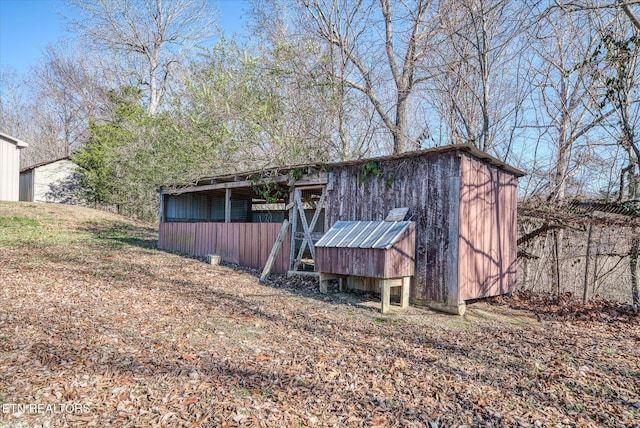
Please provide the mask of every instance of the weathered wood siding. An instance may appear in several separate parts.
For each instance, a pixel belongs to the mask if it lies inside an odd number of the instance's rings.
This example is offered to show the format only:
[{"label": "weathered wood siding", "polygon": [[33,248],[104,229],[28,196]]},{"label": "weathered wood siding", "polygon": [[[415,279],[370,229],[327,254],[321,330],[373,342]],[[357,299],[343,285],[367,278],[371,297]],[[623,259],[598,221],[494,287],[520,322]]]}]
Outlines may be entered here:
[{"label": "weathered wood siding", "polygon": [[408,254],[409,246],[415,244],[413,239],[404,239],[401,246],[395,246],[389,250],[368,248],[364,249],[348,248],[330,248],[316,247],[316,259],[317,271],[336,274],[377,278],[395,278],[414,275],[415,260],[413,256]]},{"label": "weathered wood siding", "polygon": [[315,262],[317,271],[327,273],[382,278],[384,274],[385,251],[381,249],[373,249],[335,248],[328,248],[316,247],[315,252],[316,257]]},{"label": "weathered wood siding", "polygon": [[[375,248],[364,248],[356,247],[360,242],[350,241],[347,245],[354,245],[347,247],[343,246],[339,247],[319,245],[315,247],[315,259],[316,271],[326,273],[377,278],[397,278],[409,276],[413,276],[415,271],[415,223],[410,223],[407,228],[390,249]],[[356,236],[364,235],[364,232],[355,232]],[[345,228],[344,230],[358,231],[357,229]]]},{"label": "weathered wood siding", "polygon": [[[328,226],[332,225],[339,220],[383,220],[391,209],[401,207],[409,207],[407,220],[416,222],[416,255],[415,275],[412,281],[411,296],[414,300],[427,302],[432,301],[446,302],[448,297],[447,282],[450,268],[457,274],[457,260],[450,260],[449,251],[449,222],[451,198],[451,182],[460,176],[460,157],[455,151],[412,158],[384,160],[377,163],[382,173],[378,176],[372,174],[364,175],[365,165],[340,166],[333,169],[333,185],[329,193]],[[456,196],[454,209],[458,209],[459,200]]]},{"label": "weathered wood siding", "polygon": [[410,225],[406,234],[399,240],[395,243],[391,249],[385,251],[385,260],[383,278],[392,278],[409,276],[413,276],[415,272],[415,225]]},{"label": "weathered wood siding", "polygon": [[492,166],[477,161],[464,155],[462,160],[459,251],[460,257],[458,277],[459,287],[459,300],[465,300],[498,295],[514,291],[516,286],[517,230],[516,224],[517,178]]},{"label": "weathered wood siding", "polygon": [[[158,248],[184,254],[196,256],[204,256],[208,254],[218,254],[223,261],[239,264],[243,266],[260,269],[264,266],[281,227],[280,223],[229,223],[200,222],[196,223],[160,223]],[[288,269],[288,262],[290,239],[287,235],[274,264],[272,271],[276,273],[286,273]]]}]

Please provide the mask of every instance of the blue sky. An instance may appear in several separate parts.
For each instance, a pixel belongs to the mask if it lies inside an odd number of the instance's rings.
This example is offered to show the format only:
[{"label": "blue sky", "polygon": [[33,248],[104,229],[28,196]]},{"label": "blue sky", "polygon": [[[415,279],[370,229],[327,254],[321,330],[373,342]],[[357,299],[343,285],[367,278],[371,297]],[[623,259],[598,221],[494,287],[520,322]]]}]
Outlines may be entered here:
[{"label": "blue sky", "polygon": [[[68,13],[65,0],[0,0],[0,68],[9,67],[22,74],[28,72],[29,68],[35,65],[43,55],[46,48],[49,44],[65,39],[69,39],[74,36],[65,30],[65,22],[59,13]],[[241,33],[246,20],[243,16],[248,8],[246,1],[238,0],[219,0],[212,2],[220,13],[219,24],[224,33],[229,35],[234,32]]]}]

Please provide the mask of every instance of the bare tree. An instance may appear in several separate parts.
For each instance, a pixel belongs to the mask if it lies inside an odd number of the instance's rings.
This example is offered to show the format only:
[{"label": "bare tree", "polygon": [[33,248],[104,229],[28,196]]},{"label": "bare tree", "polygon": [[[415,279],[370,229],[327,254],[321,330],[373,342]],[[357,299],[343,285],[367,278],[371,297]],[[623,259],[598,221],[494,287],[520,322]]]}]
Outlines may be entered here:
[{"label": "bare tree", "polygon": [[317,158],[345,160],[365,155],[372,147],[373,134],[378,130],[372,117],[376,114],[370,107],[363,95],[345,85],[344,78],[348,73],[348,63],[341,50],[330,44],[324,43],[312,34],[298,30],[292,14],[296,9],[296,4],[289,0],[252,0],[251,29],[259,45],[258,54],[267,74],[272,77],[272,85],[277,86],[285,105],[283,121],[297,124],[298,131],[289,135],[289,140],[296,139],[315,149]]},{"label": "bare tree", "polygon": [[79,15],[78,19],[69,19],[73,29],[79,32],[88,43],[114,56],[114,66],[118,66],[126,79],[134,79],[135,83],[146,89],[148,94],[148,112],[151,116],[157,112],[163,96],[167,91],[171,76],[194,45],[210,37],[216,15],[212,9],[208,0],[70,0],[70,4],[77,8]]},{"label": "bare tree", "polygon": [[382,0],[375,2],[328,0],[304,0],[302,14],[310,24],[310,28],[321,40],[339,51],[339,59],[345,63],[345,69],[331,70],[332,78],[340,80],[348,88],[361,92],[372,106],[393,139],[393,153],[401,153],[415,145],[423,130],[412,129],[408,119],[408,108],[411,96],[431,77],[423,68],[416,67],[428,57],[431,38],[437,30],[438,3],[430,0],[420,0],[411,3]]},{"label": "bare tree", "polygon": [[88,133],[88,125],[90,120],[99,122],[107,118],[110,113],[110,103],[107,96],[106,83],[100,71],[96,69],[92,56],[86,53],[78,53],[78,48],[64,43],[60,43],[48,47],[43,60],[32,71],[31,85],[36,96],[34,101],[41,111],[47,111],[58,124],[60,130],[56,139],[62,152],[66,155],[86,141]]},{"label": "bare tree", "polygon": [[602,31],[602,43],[599,50],[603,55],[598,74],[603,86],[600,98],[602,108],[612,107],[613,120],[607,122],[608,128],[613,129],[619,144],[627,151],[628,165],[622,170],[619,194],[619,199],[623,201],[626,187],[630,200],[638,197],[640,193],[638,184],[640,152],[640,142],[636,137],[637,130],[640,118],[640,100],[637,96],[639,72],[640,38],[637,34],[637,30],[626,32],[618,26],[617,30],[613,25],[609,25]]},{"label": "bare tree", "polygon": [[28,101],[28,87],[22,78],[12,69],[3,67],[0,71],[0,130],[17,138],[25,139],[25,126],[28,122],[26,119],[26,109]]},{"label": "bare tree", "polygon": [[434,49],[438,54],[438,72],[434,78],[435,88],[434,109],[440,113],[441,119],[447,125],[450,143],[472,143],[484,151],[493,150],[498,138],[508,145],[509,135],[507,129],[515,122],[508,120],[515,117],[521,109],[526,95],[522,69],[518,66],[523,54],[521,35],[528,22],[530,9],[522,3],[503,0],[463,0],[449,2],[445,13],[440,14],[439,19],[442,32],[441,40]]},{"label": "bare tree", "polygon": [[532,105],[537,106],[537,114],[539,130],[545,137],[554,156],[551,167],[550,188],[550,197],[556,200],[564,200],[566,192],[568,179],[584,167],[580,153],[590,150],[588,138],[611,112],[601,110],[594,98],[600,83],[594,78],[595,66],[590,60],[599,42],[597,33],[584,16],[548,11],[541,14],[538,25],[529,32],[529,41],[534,54],[530,68],[536,71],[531,78],[534,88]]}]

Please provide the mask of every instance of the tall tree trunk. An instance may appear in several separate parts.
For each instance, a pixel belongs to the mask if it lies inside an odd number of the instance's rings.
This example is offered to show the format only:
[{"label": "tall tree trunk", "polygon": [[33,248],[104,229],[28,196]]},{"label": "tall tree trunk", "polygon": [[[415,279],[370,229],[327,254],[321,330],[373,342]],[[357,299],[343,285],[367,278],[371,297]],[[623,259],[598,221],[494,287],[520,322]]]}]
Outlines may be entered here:
[{"label": "tall tree trunk", "polygon": [[640,250],[640,236],[638,233],[636,228],[633,228],[632,233],[632,238],[630,252],[630,265],[631,284],[632,290],[632,301],[634,305],[640,305],[640,287],[638,281],[638,261]]},{"label": "tall tree trunk", "polygon": [[598,271],[599,267],[599,251],[596,251],[596,253],[594,257],[593,280],[592,292],[592,296],[596,295],[599,288],[599,283],[598,285],[599,277]]},{"label": "tall tree trunk", "polygon": [[591,221],[589,224],[588,231],[586,252],[585,261],[585,268],[583,288],[583,302],[586,302],[588,298],[588,285],[589,271],[591,254],[592,240],[593,224]]},{"label": "tall tree trunk", "polygon": [[148,113],[151,117],[155,115],[159,104],[160,92],[158,85],[156,73],[157,65],[154,60],[150,60],[151,63],[149,75],[149,93],[150,97],[148,109]]},{"label": "tall tree trunk", "polygon": [[529,259],[525,257],[523,261],[523,278],[522,289],[527,289],[530,278],[530,264]]},{"label": "tall tree trunk", "polygon": [[482,128],[480,139],[480,147],[483,151],[487,152],[490,148],[489,127],[490,129],[490,85],[490,73],[489,52],[490,48],[488,40],[487,29],[487,25],[483,2],[481,2],[481,6],[482,10],[480,18],[482,22],[481,33],[480,48],[479,63],[481,68],[482,86],[482,115],[483,119]]},{"label": "tall tree trunk", "polygon": [[406,127],[406,117],[407,95],[406,93],[402,93],[399,97],[396,107],[395,130],[393,134],[394,142],[393,153],[398,154],[402,153],[406,151],[405,133]]},{"label": "tall tree trunk", "polygon": [[553,250],[552,273],[553,288],[559,296],[561,289],[561,282],[560,263],[561,245],[563,237],[563,230],[561,229],[559,230],[555,230],[553,234]]}]

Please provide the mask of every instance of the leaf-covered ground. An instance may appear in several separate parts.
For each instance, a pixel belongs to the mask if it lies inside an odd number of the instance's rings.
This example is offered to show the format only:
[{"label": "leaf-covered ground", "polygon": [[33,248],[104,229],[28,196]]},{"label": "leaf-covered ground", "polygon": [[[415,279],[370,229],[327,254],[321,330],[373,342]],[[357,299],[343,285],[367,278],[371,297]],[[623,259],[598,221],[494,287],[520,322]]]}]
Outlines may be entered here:
[{"label": "leaf-covered ground", "polygon": [[36,204],[0,203],[0,426],[256,426],[267,427],[330,426],[627,426],[640,426],[640,320],[629,307],[612,304],[578,306],[566,300],[523,295],[470,304],[465,318],[414,308],[382,317],[375,297],[334,291],[322,297],[313,281],[276,278],[268,285],[258,283],[255,274],[155,250],[155,228],[84,208]]}]

